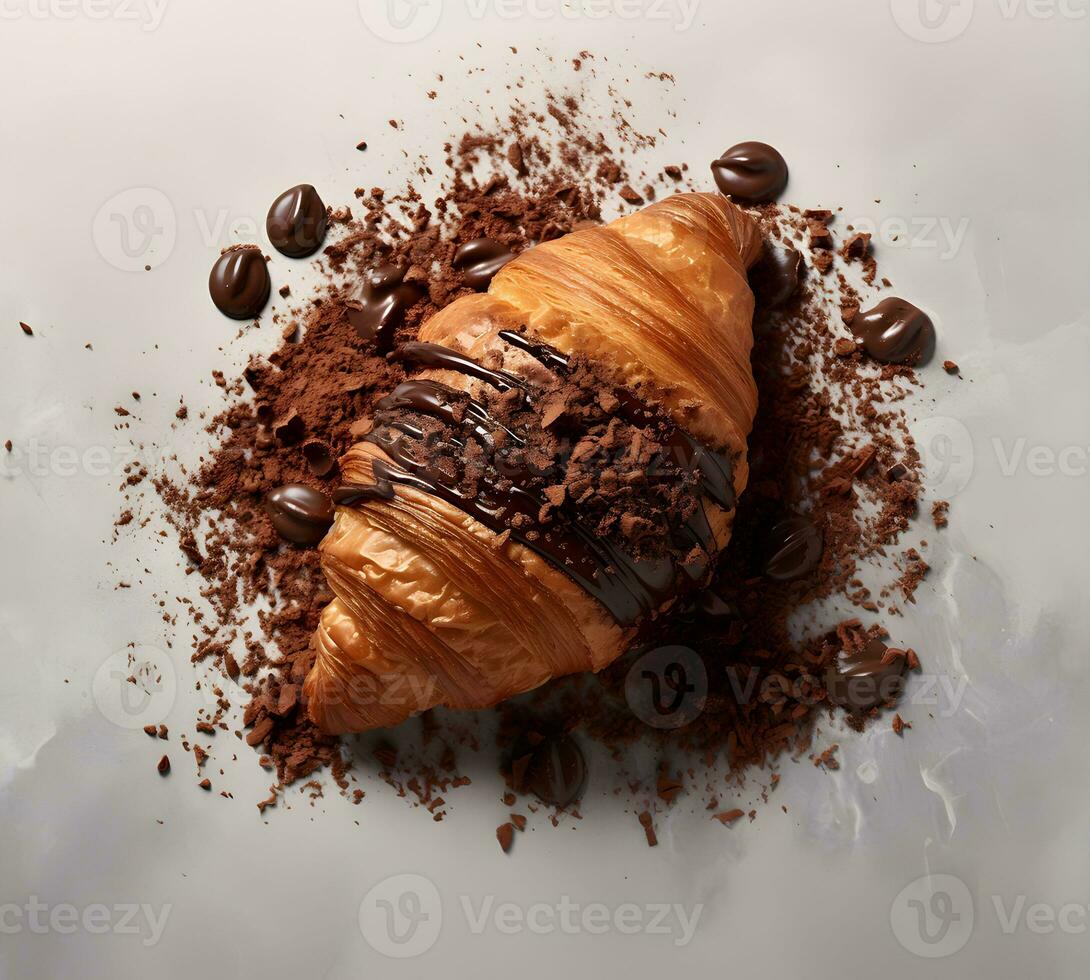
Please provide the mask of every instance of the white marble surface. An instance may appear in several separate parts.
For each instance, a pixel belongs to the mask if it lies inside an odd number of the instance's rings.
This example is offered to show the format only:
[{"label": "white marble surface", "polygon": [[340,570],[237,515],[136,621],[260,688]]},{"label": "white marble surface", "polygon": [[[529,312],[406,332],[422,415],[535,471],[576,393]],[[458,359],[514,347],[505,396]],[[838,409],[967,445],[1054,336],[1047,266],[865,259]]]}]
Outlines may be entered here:
[{"label": "white marble surface", "polygon": [[[620,4],[430,0],[396,33],[382,3],[232,0],[11,0],[0,22],[0,184],[5,190],[0,282],[0,432],[16,449],[0,459],[0,828],[0,973],[5,977],[280,977],[429,976],[451,964],[485,977],[712,975],[946,977],[1084,977],[1090,946],[1087,614],[1090,417],[1087,248],[1090,15],[1080,1],[844,0]],[[176,740],[169,743],[178,773],[161,781],[151,771],[158,753],[111,696],[110,658],[134,641],[165,664],[161,708],[174,733],[190,729],[196,700],[185,628],[165,625],[148,595],[193,589],[176,570],[174,548],[134,535],[110,546],[124,440],[112,410],[134,387],[145,393],[131,431],[155,455],[200,451],[191,427],[180,440],[169,427],[179,395],[196,411],[220,399],[208,376],[271,340],[258,332],[241,341],[208,303],[202,284],[212,257],[285,186],[308,179],[334,201],[404,165],[400,146],[432,149],[473,102],[502,103],[506,76],[569,77],[563,62],[587,47],[631,82],[638,122],[671,134],[656,162],[708,160],[738,138],[768,139],[792,164],[791,199],[872,220],[890,238],[879,246],[884,274],[936,316],[943,356],[959,362],[965,381],[933,369],[912,415],[933,464],[933,489],[952,500],[952,524],[931,549],[935,570],[902,628],[941,683],[902,712],[915,726],[902,743],[885,729],[843,739],[839,773],[788,765],[776,797],[753,824],[726,829],[681,805],[660,829],[661,846],[649,852],[630,813],[592,782],[582,823],[554,829],[541,822],[504,858],[489,830],[504,817],[494,778],[482,771],[439,826],[372,781],[359,809],[332,795],[312,809],[302,797],[262,822],[253,804],[269,782],[244,749],[223,780],[235,800],[196,792]],[[508,934],[496,925],[497,906],[557,906],[565,895],[575,904],[703,906],[690,938],[673,911],[665,933],[560,926],[559,912]],[[360,910],[399,895],[405,873],[429,918],[389,960],[375,926],[361,930]],[[127,212],[135,223],[126,254],[109,215]],[[649,69],[674,72],[676,87],[642,84]],[[434,104],[423,97],[437,72],[447,77]],[[911,882],[940,874],[934,900]],[[387,137],[391,115],[407,122],[396,142]],[[483,902],[493,915],[474,929]]]}]

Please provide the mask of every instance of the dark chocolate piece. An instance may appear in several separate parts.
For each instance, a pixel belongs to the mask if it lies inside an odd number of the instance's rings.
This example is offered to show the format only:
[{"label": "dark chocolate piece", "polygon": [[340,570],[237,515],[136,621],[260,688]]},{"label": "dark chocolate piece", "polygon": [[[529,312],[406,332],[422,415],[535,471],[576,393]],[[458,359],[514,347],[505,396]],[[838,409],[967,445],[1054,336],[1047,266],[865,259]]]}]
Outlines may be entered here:
[{"label": "dark chocolate piece", "polygon": [[767,309],[772,309],[783,305],[795,295],[798,289],[802,270],[801,255],[797,250],[789,246],[779,246],[766,242],[763,247],[761,256],[749,272],[749,283],[755,295],[758,306]]},{"label": "dark chocolate piece", "polygon": [[278,533],[287,540],[300,545],[315,545],[320,542],[334,521],[334,507],[329,497],[317,490],[301,484],[287,484],[271,491],[266,495],[265,510]]},{"label": "dark chocolate piece", "polygon": [[545,736],[530,752],[528,761],[518,767],[522,776],[520,788],[531,792],[548,805],[559,807],[569,806],[580,798],[585,787],[587,775],[586,760],[576,740],[569,734]]},{"label": "dark chocolate piece", "polygon": [[453,259],[453,265],[455,269],[462,272],[465,285],[478,291],[486,291],[494,276],[509,262],[515,258],[515,253],[501,243],[489,238],[482,238],[465,243],[458,248]]},{"label": "dark chocolate piece", "polygon": [[935,331],[932,321],[924,312],[900,297],[888,297],[869,310],[860,312],[851,323],[857,344],[862,345],[870,356],[884,363],[916,365],[926,363],[933,354],[935,345]]},{"label": "dark chocolate piece", "polygon": [[766,547],[765,575],[777,581],[787,581],[802,577],[817,567],[821,559],[823,548],[823,536],[821,530],[804,517],[792,515],[776,523],[769,532]]},{"label": "dark chocolate piece", "polygon": [[782,155],[768,144],[755,141],[747,141],[735,145],[723,153],[711,166],[715,182],[723,194],[744,205],[760,204],[774,201],[782,192],[786,186],[788,178],[788,167]]},{"label": "dark chocolate piece", "polygon": [[901,651],[887,656],[889,649],[880,639],[870,639],[860,651],[843,651],[839,654],[838,663],[827,672],[825,682],[829,697],[832,702],[850,711],[862,713],[900,696],[903,689],[907,657]]},{"label": "dark chocolate piece", "polygon": [[251,319],[257,316],[265,306],[271,292],[271,281],[263,254],[257,246],[247,245],[230,249],[221,254],[214,264],[209,277],[209,289],[212,300],[221,312],[234,319]]},{"label": "dark chocolate piece", "polygon": [[269,239],[276,249],[289,257],[298,258],[309,256],[320,248],[324,240],[327,228],[328,218],[326,207],[315,188],[308,184],[301,184],[287,190],[276,198],[267,215],[266,228]]}]

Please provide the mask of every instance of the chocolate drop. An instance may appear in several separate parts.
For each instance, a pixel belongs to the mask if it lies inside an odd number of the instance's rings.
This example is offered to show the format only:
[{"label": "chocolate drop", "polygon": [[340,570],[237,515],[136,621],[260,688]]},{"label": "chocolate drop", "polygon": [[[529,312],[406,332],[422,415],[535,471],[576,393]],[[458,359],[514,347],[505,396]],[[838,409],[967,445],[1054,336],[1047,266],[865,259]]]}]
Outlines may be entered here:
[{"label": "chocolate drop", "polygon": [[782,306],[797,293],[802,271],[801,256],[797,250],[791,247],[775,246],[767,242],[763,246],[761,257],[749,272],[749,282],[760,308],[771,309]]},{"label": "chocolate drop", "polygon": [[265,508],[269,518],[280,535],[291,542],[302,545],[315,545],[320,542],[333,523],[335,513],[332,501],[324,494],[310,487],[300,484],[289,484],[274,489],[266,495]]},{"label": "chocolate drop", "polygon": [[314,187],[308,184],[301,184],[287,190],[276,198],[267,215],[266,228],[270,241],[278,251],[290,257],[299,258],[313,254],[323,243],[327,228],[328,217],[326,207]]},{"label": "chocolate drop", "polygon": [[453,259],[453,267],[463,274],[465,285],[478,291],[487,290],[493,278],[504,266],[515,258],[515,253],[501,243],[489,238],[482,238],[465,243],[458,248]]},{"label": "chocolate drop", "polygon": [[[523,787],[535,795],[546,804],[558,807],[566,807],[577,801],[585,788],[587,769],[585,758],[575,739],[571,735],[562,734],[543,738],[531,751],[522,780]],[[516,760],[517,767],[520,760]]]},{"label": "chocolate drop", "polygon": [[407,269],[391,264],[378,266],[368,274],[361,289],[359,300],[347,308],[347,319],[364,341],[376,343],[380,351],[388,350],[392,342],[394,332],[404,319],[405,312],[424,297],[426,290],[420,284],[404,281]]},{"label": "chocolate drop", "polygon": [[776,523],[769,531],[764,574],[768,577],[778,581],[787,581],[802,577],[817,567],[821,559],[823,548],[823,536],[821,530],[804,517],[792,515]]},{"label": "chocolate drop", "polygon": [[246,245],[232,248],[221,254],[214,264],[209,277],[209,292],[214,303],[221,312],[234,319],[250,319],[258,316],[268,300],[271,289],[271,281],[263,254],[257,246]]},{"label": "chocolate drop", "polygon": [[838,664],[829,668],[825,678],[826,689],[832,702],[850,711],[862,713],[900,696],[904,686],[904,674],[908,659],[900,653],[887,663],[882,663],[888,648],[880,639],[871,639],[861,651],[839,653]]},{"label": "chocolate drop", "polygon": [[871,309],[857,314],[852,324],[856,342],[865,348],[869,355],[881,362],[914,365],[926,363],[933,354],[935,345],[935,329],[929,317],[914,305],[898,297],[888,297]]},{"label": "chocolate drop", "polygon": [[735,145],[724,152],[721,157],[712,163],[711,168],[716,183],[722,193],[743,205],[761,204],[773,201],[782,193],[788,181],[788,167],[782,155],[770,145],[756,141],[747,141]]}]

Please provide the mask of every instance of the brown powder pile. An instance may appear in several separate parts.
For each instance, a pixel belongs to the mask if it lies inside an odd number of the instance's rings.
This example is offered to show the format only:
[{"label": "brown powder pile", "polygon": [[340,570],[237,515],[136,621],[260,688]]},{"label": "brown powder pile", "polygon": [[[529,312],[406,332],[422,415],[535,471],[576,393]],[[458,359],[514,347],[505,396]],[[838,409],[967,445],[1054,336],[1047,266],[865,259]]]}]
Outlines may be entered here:
[{"label": "brown powder pile", "polygon": [[[317,549],[288,545],[273,530],[262,509],[268,490],[295,481],[330,492],[340,481],[335,460],[354,442],[374,403],[405,377],[401,368],[367,348],[345,317],[359,279],[378,264],[393,262],[407,268],[406,280],[425,286],[425,295],[406,315],[394,342],[410,341],[425,318],[467,291],[451,262],[458,244],[480,237],[493,237],[516,252],[601,218],[602,208],[627,209],[683,187],[684,169],[673,166],[635,191],[625,161],[654,140],[636,133],[617,112],[612,143],[584,119],[578,96],[550,100],[545,113],[518,106],[495,132],[476,131],[445,147],[445,189],[429,206],[411,184],[398,194],[379,188],[356,191],[362,216],[345,208],[331,213],[337,239],[325,249],[329,288],[282,320],[284,342],[270,358],[252,361],[241,379],[216,378],[230,404],[205,429],[214,446],[197,473],[154,479],[211,616],[188,604],[195,627],[193,659],[213,665],[248,691],[240,729],[232,728],[233,708],[217,685],[213,707],[201,710],[191,748],[200,763],[231,730],[257,750],[278,779],[267,807],[284,787],[328,766],[343,792],[361,800],[339,740],[322,735],[306,718],[300,686],[311,664],[310,637],[331,594],[320,572]],[[911,549],[875,596],[859,578],[861,565],[889,553],[918,509],[918,461],[897,404],[916,382],[911,369],[870,364],[842,342],[862,300],[847,271],[859,262],[865,289],[877,275],[867,242],[850,236],[837,253],[834,215],[770,205],[759,214],[769,239],[794,242],[809,253],[807,278],[790,306],[758,317],[754,361],[761,406],[750,445],[751,475],[714,588],[661,627],[659,643],[684,643],[702,659],[709,683],[703,712],[675,731],[651,731],[618,697],[636,651],[599,676],[564,679],[500,709],[500,754],[511,778],[512,747],[528,734],[578,731],[618,749],[637,738],[654,738],[666,760],[672,751],[725,752],[730,774],[770,761],[781,751],[804,751],[817,714],[829,705],[824,672],[885,632],[852,619],[797,643],[794,627],[798,614],[831,597],[870,613],[896,614],[927,566]],[[435,762],[406,761],[388,744],[374,752],[386,781],[442,819],[445,789],[466,784],[452,746],[475,748],[473,730],[446,713],[426,714],[417,759],[438,756]],[[800,578],[781,582],[767,576],[768,532],[786,514],[804,514],[825,540],[819,566]],[[783,678],[783,697],[738,697],[752,676]],[[249,611],[261,600],[270,606],[253,630]],[[678,795],[653,789],[665,806]],[[616,519],[605,506],[601,520]]]}]

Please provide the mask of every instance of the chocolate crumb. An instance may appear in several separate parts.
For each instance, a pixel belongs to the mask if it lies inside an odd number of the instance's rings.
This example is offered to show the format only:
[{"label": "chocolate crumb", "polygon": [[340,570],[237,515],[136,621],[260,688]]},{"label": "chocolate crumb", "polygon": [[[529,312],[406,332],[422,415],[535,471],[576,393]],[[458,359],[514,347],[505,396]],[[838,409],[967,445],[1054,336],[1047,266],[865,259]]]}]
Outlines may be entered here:
[{"label": "chocolate crumb", "polygon": [[731,824],[745,815],[743,810],[736,808],[723,812],[714,814],[714,818],[726,826]]}]

